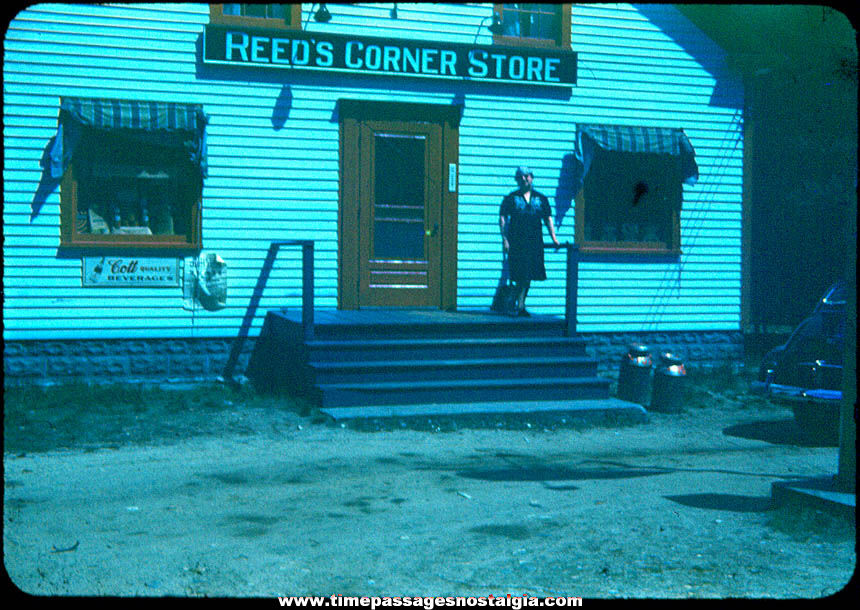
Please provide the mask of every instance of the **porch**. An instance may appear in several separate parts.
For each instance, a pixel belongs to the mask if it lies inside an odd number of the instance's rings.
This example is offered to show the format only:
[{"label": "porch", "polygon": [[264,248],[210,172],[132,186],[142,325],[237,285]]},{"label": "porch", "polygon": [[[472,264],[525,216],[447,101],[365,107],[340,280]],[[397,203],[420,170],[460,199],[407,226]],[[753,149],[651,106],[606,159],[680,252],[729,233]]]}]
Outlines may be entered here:
[{"label": "porch", "polygon": [[[302,247],[302,309],[276,309],[268,311],[246,373],[260,391],[302,394],[333,419],[404,417],[488,413],[546,412],[605,416],[607,412],[620,413],[641,421],[647,416],[643,407],[609,397],[609,380],[597,376],[597,361],[586,353],[584,340],[573,332],[575,316],[575,272],[574,246],[568,245],[568,291],[565,317],[538,314],[516,318],[490,311],[444,311],[436,309],[367,308],[352,310],[315,309],[313,302],[313,241],[273,242],[242,329],[247,333],[275,257],[282,246]],[[235,361],[232,354],[224,376],[230,378]],[[241,333],[234,353],[238,354],[243,338]]]},{"label": "porch", "polygon": [[[367,337],[423,337],[500,335],[523,336],[563,336],[566,330],[564,318],[560,316],[533,314],[529,317],[512,317],[492,311],[445,311],[437,309],[366,308],[356,310],[315,309],[313,316],[314,323],[313,338],[321,338],[338,336]],[[299,325],[303,322],[301,310],[279,310],[286,320]]]}]

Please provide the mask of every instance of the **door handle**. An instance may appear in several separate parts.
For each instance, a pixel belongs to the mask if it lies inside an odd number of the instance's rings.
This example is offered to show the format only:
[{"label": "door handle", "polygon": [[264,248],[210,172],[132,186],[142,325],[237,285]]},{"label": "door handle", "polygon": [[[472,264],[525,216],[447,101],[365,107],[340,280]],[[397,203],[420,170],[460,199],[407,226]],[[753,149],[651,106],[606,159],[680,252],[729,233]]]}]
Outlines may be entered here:
[{"label": "door handle", "polygon": [[429,237],[433,237],[437,234],[439,229],[439,225],[438,223],[434,223],[434,225],[432,229],[428,230],[425,231],[425,235]]}]

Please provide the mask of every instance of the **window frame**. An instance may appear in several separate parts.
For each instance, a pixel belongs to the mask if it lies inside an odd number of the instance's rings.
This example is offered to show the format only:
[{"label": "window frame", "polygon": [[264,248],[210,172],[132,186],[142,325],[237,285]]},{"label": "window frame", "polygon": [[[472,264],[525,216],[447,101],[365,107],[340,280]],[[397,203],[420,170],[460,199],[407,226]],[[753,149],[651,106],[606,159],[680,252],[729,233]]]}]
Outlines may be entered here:
[{"label": "window frame", "polygon": [[98,234],[78,233],[76,223],[78,208],[80,182],[77,176],[77,162],[73,159],[62,176],[60,184],[61,230],[61,247],[96,251],[111,250],[124,251],[132,249],[175,251],[198,251],[202,249],[202,229],[201,225],[202,191],[195,201],[186,202],[189,208],[190,235],[169,235],[117,234]]},{"label": "window frame", "polygon": [[680,211],[683,204],[683,183],[680,184],[680,205],[671,207],[669,211],[670,235],[668,242],[662,241],[615,241],[585,240],[585,216],[587,212],[588,200],[586,190],[587,176],[586,180],[574,199],[574,237],[581,253],[602,254],[657,255],[679,256],[681,253]]},{"label": "window frame", "polygon": [[239,26],[252,28],[256,27],[261,28],[272,28],[277,29],[300,30],[302,25],[301,23],[302,5],[299,3],[291,3],[284,5],[289,7],[290,23],[286,23],[284,19],[276,18],[270,18],[250,17],[224,14],[223,10],[224,4],[210,4],[210,23],[215,24]]},{"label": "window frame", "polygon": [[[547,39],[523,37],[509,36],[501,34],[493,34],[493,44],[508,46],[571,49],[571,19],[572,4],[568,3],[559,4],[561,15],[561,20],[558,26],[558,30],[556,39]],[[494,3],[493,8],[493,17],[498,16],[501,20],[504,10],[504,3]]]}]

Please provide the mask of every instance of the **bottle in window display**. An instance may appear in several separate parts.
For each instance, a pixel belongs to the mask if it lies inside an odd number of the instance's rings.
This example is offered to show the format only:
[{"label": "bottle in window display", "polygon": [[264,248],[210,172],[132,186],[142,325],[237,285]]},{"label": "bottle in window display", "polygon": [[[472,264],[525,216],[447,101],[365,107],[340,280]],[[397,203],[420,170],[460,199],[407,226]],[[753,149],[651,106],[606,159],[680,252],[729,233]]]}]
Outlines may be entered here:
[{"label": "bottle in window display", "polygon": [[653,242],[660,241],[658,234],[656,224],[646,224],[643,229],[643,241],[649,242]]},{"label": "bottle in window display", "polygon": [[603,227],[601,237],[601,241],[606,241],[613,242],[618,240],[618,230],[616,226],[612,224],[604,224]]},{"label": "bottle in window display", "polygon": [[128,187],[117,190],[115,194],[117,199],[117,207],[119,214],[119,223],[114,232],[124,234],[151,234],[149,228],[141,224],[142,206],[141,208],[142,200],[137,190]]},{"label": "bottle in window display", "polygon": [[111,228],[112,232],[119,232],[121,225],[121,213],[119,204],[115,204],[113,207],[114,212],[114,216],[113,225]]},{"label": "bottle in window display", "polygon": [[637,223],[623,223],[621,226],[622,241],[636,242],[639,238],[639,227]]},{"label": "bottle in window display", "polygon": [[153,181],[148,190],[148,197],[146,201],[148,214],[148,221],[147,223],[153,234],[158,235],[173,234],[173,222],[172,211],[168,201],[166,180]]}]

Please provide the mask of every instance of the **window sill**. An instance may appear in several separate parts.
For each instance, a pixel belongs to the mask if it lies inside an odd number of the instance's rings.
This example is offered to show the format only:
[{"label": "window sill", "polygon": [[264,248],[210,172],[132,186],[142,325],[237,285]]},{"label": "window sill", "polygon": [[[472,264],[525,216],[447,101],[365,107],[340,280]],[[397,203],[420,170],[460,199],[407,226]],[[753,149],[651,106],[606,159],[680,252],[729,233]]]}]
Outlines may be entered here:
[{"label": "window sill", "polygon": [[682,253],[681,248],[674,249],[663,246],[640,244],[620,245],[610,242],[583,242],[579,248],[579,253],[590,258],[608,257],[615,258],[645,258],[649,257],[672,260],[678,258]]},{"label": "window sill", "polygon": [[178,256],[197,255],[203,247],[199,244],[193,244],[186,241],[168,242],[156,242],[130,239],[126,240],[79,240],[72,242],[67,241],[62,242],[59,249],[61,256],[67,256],[123,254],[128,255],[132,253],[140,255],[153,256]]},{"label": "window sill", "polygon": [[293,30],[291,31],[302,30],[301,25],[287,23],[282,19],[245,17],[239,16],[225,16],[217,18],[210,18],[210,25],[219,25],[237,27],[241,27],[251,29],[268,29]]},{"label": "window sill", "polygon": [[493,44],[502,46],[525,47],[555,49],[564,49],[570,47],[558,43],[557,40],[549,39],[521,37],[498,35],[493,35]]}]

